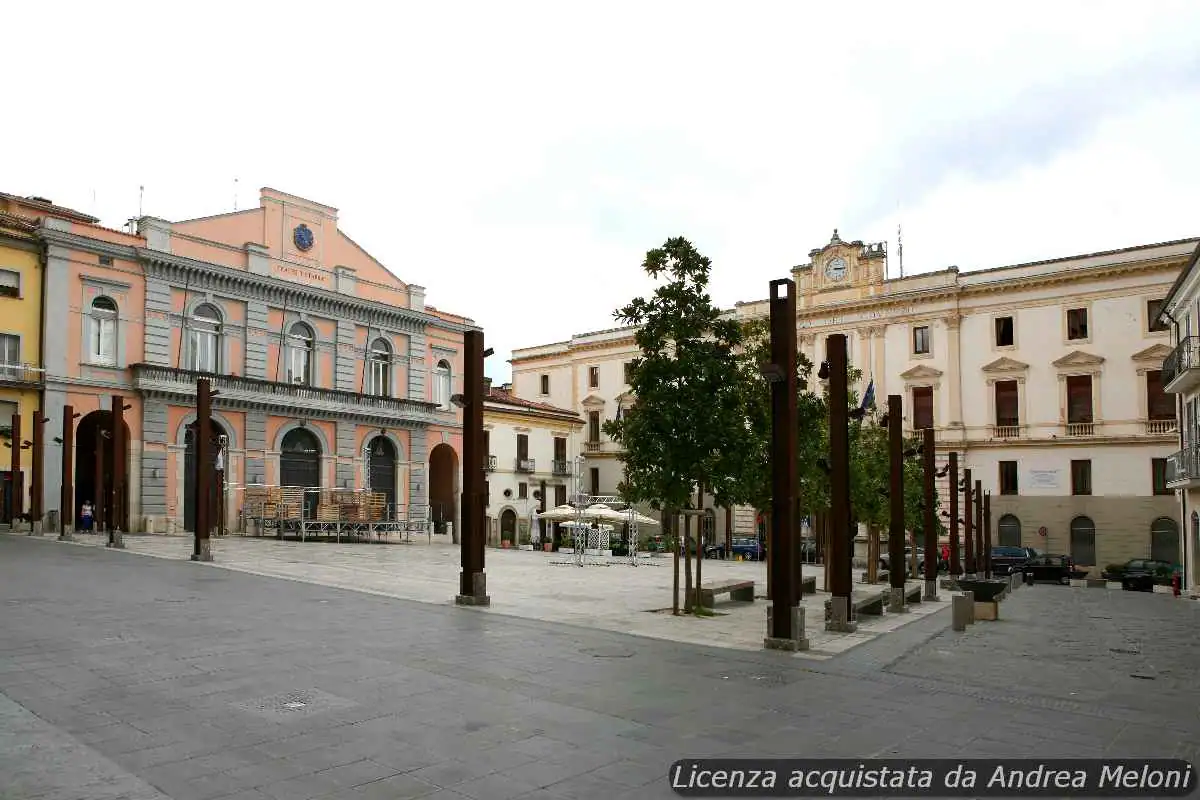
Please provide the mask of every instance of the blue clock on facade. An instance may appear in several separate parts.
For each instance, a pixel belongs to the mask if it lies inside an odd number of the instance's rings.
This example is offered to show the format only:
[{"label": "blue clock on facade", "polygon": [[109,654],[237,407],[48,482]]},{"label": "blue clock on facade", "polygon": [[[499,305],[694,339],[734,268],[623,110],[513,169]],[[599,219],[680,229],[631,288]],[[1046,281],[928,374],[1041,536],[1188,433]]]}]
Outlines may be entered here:
[{"label": "blue clock on facade", "polygon": [[295,245],[300,251],[308,251],[314,245],[314,235],[311,229],[305,224],[300,224],[294,230],[293,237]]}]

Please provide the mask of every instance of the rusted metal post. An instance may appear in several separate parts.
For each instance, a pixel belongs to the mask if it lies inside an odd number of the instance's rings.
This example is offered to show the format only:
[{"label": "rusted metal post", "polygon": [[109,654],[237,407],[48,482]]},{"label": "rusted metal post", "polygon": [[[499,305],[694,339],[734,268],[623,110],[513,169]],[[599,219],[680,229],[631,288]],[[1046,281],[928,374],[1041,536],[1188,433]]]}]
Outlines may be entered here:
[{"label": "rusted metal post", "polygon": [[975,480],[973,494],[974,503],[973,507],[975,514],[973,528],[975,539],[976,572],[979,577],[985,577],[987,554],[984,549],[983,536],[983,504],[984,500],[981,480]]},{"label": "rusted metal post", "polygon": [[935,509],[936,440],[933,428],[924,429],[923,453],[923,523],[925,546],[925,582],[923,600],[937,600],[937,523]]},{"label": "rusted metal post", "polygon": [[101,423],[98,419],[93,428],[95,445],[93,455],[93,497],[84,500],[93,504],[93,530],[98,533],[107,525],[108,517],[107,507],[108,497],[106,474],[105,469],[107,446],[106,431],[101,427]]},{"label": "rusted metal post", "polygon": [[211,384],[208,378],[199,378],[197,382],[197,412],[193,437],[195,444],[195,517],[194,546],[192,560],[205,562],[212,561],[211,540],[211,490],[213,475],[213,460],[210,455],[211,446]]},{"label": "rusted metal post", "polygon": [[976,577],[976,566],[973,527],[972,488],[972,471],[964,468],[963,475],[963,510],[965,557],[965,570],[967,577],[972,578]]},{"label": "rusted metal post", "polygon": [[126,456],[128,444],[124,436],[125,426],[123,421],[124,399],[122,395],[113,395],[110,419],[110,435],[109,472],[112,477],[109,486],[109,510],[108,515],[109,547],[123,548],[123,534],[127,528],[126,502]]},{"label": "rusted metal post", "polygon": [[799,549],[796,532],[796,509],[798,464],[796,451],[798,431],[797,408],[798,380],[797,374],[796,289],[794,280],[778,279],[770,282],[770,321],[771,363],[764,375],[770,386],[772,423],[771,436],[772,492],[770,523],[770,538],[767,555],[771,594],[768,632],[763,645],[768,648],[793,651],[807,649],[803,608],[799,602],[801,595],[796,556]]},{"label": "rusted metal post", "polygon": [[907,610],[905,600],[905,527],[904,456],[903,415],[903,401],[901,395],[889,395],[887,399],[888,405],[889,496],[889,539],[888,543],[890,596],[889,611],[902,612]]},{"label": "rusted metal post", "polygon": [[847,340],[845,334],[834,334],[827,338],[827,358],[829,370],[829,417],[831,509],[830,532],[830,556],[832,564],[830,572],[830,610],[826,624],[827,631],[852,632],[856,629],[851,606],[852,582],[850,480],[848,414]]},{"label": "rusted metal post", "polygon": [[73,478],[74,444],[74,414],[72,405],[65,405],[63,411],[62,434],[62,448],[60,494],[60,539],[68,541],[72,539],[74,517]]},{"label": "rusted metal post", "polygon": [[460,588],[455,602],[460,605],[485,606],[490,605],[490,598],[487,593],[485,566],[485,546],[486,534],[483,523],[484,502],[482,498],[487,454],[484,449],[483,407],[484,401],[484,340],[482,330],[469,330],[464,335],[464,378],[462,404],[463,410],[463,484],[460,508],[463,529],[460,536],[461,562]]},{"label": "rusted metal post", "polygon": [[42,522],[44,510],[43,493],[44,477],[45,415],[39,406],[34,416],[32,428],[32,458],[30,500],[30,507],[31,529],[36,529],[39,533]]},{"label": "rusted metal post", "polygon": [[21,451],[23,443],[22,418],[20,412],[11,416],[11,458],[10,463],[12,498],[12,504],[11,523],[15,525],[22,514],[24,509],[24,487],[22,478]]},{"label": "rusted metal post", "polygon": [[985,577],[989,578],[993,578],[992,561],[992,548],[991,525],[990,500],[991,492],[984,492],[982,509],[983,523],[983,547],[984,557]]},{"label": "rusted metal post", "polygon": [[949,455],[949,466],[948,470],[950,490],[950,505],[949,512],[950,520],[949,529],[950,563],[949,568],[951,581],[956,581],[962,574],[962,567],[959,550],[960,545],[959,530],[959,504],[958,467],[957,452],[951,451]]},{"label": "rusted metal post", "polygon": [[689,509],[684,508],[683,525],[684,532],[683,541],[683,553],[685,584],[684,589],[684,614],[693,612],[694,602],[693,580],[691,558],[691,525],[692,515],[686,513]]},{"label": "rusted metal post", "polygon": [[672,560],[673,564],[673,592],[672,611],[673,615],[678,616],[680,612],[679,596],[680,592],[680,548],[678,530],[678,515],[671,513],[664,509],[663,513],[664,529],[667,533],[666,542],[673,550]]}]

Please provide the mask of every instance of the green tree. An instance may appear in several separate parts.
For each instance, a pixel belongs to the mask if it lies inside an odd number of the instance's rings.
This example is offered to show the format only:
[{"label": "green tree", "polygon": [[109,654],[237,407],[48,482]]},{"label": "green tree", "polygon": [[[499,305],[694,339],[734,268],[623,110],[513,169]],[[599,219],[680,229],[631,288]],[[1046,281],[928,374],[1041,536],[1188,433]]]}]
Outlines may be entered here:
[{"label": "green tree", "polygon": [[748,411],[745,372],[737,357],[744,339],[741,325],[723,315],[707,291],[712,263],[680,236],[647,253],[642,268],[660,284],[650,297],[636,298],[614,314],[621,323],[638,327],[635,338],[642,355],[633,361],[630,384],[637,401],[621,418],[605,422],[604,431],[622,446],[625,477],[621,492],[631,502],[649,502],[654,508],[679,509],[689,506],[699,483],[721,504],[740,502],[744,484],[742,477],[747,449],[756,444],[756,432],[747,425]]}]

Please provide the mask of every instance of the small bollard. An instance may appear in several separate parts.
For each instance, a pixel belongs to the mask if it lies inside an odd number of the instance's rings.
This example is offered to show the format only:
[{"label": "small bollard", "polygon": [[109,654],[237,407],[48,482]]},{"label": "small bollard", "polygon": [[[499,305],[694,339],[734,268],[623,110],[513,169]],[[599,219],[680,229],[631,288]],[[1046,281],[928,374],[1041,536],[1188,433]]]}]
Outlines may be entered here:
[{"label": "small bollard", "polygon": [[952,596],[952,630],[960,632],[965,631],[970,619],[973,609],[973,602],[967,598],[965,594],[956,594]]}]

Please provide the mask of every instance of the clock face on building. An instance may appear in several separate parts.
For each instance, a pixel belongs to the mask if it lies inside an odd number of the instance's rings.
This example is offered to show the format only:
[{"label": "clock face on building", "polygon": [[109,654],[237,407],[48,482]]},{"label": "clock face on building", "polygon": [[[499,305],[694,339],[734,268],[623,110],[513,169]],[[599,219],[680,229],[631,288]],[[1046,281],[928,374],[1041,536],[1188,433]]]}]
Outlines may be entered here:
[{"label": "clock face on building", "polygon": [[311,229],[305,224],[300,224],[294,230],[293,238],[295,246],[302,251],[307,251],[312,248],[314,241],[314,235]]},{"label": "clock face on building", "polygon": [[846,275],[847,269],[847,265],[845,261],[842,257],[835,257],[826,263],[825,273],[827,277],[835,281],[842,281]]}]

